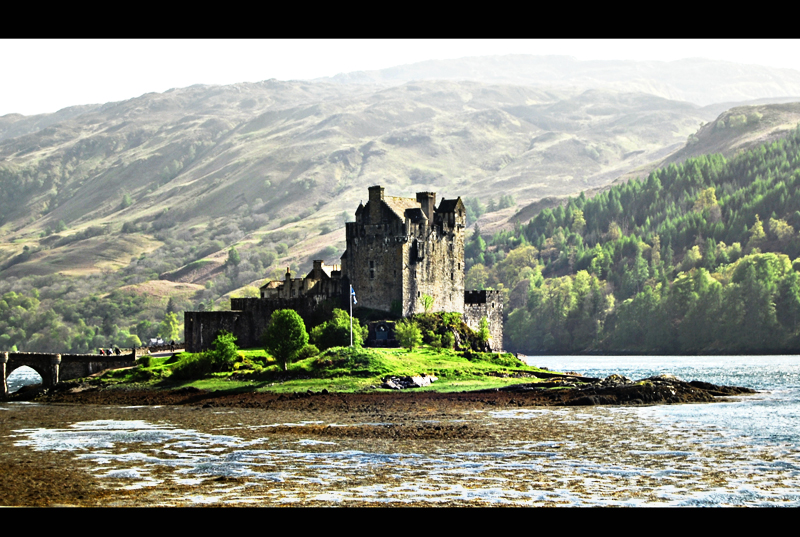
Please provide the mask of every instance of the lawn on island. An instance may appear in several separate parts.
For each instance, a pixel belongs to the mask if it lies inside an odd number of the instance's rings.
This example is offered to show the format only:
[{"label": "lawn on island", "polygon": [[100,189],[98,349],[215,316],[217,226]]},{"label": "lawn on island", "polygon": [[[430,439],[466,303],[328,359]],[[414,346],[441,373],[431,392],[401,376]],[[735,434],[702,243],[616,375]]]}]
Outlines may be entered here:
[{"label": "lawn on island", "polygon": [[383,378],[390,376],[417,376],[423,374],[435,376],[437,380],[431,386],[414,389],[420,391],[453,392],[498,388],[520,383],[557,382],[557,378],[543,379],[530,375],[534,373],[556,373],[545,368],[528,366],[510,353],[494,353],[464,352],[444,349],[440,350],[424,345],[411,351],[401,348],[388,349],[335,347],[317,355],[290,363],[287,371],[283,371],[276,360],[262,349],[237,350],[238,357],[229,371],[207,373],[197,378],[177,380],[173,375],[174,369],[183,361],[194,357],[189,353],[179,353],[169,357],[152,357],[132,369],[109,371],[100,377],[100,382],[109,387],[119,384],[135,384],[154,388],[173,389],[189,387],[212,391],[249,391],[283,393],[321,391],[348,393],[370,391],[394,391],[380,388]]}]

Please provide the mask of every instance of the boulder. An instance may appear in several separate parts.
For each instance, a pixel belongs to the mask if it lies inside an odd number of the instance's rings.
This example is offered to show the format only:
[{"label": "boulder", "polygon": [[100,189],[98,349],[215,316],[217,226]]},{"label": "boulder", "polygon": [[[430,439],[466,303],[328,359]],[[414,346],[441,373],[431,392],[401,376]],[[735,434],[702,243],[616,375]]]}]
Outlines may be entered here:
[{"label": "boulder", "polygon": [[386,389],[392,389],[397,390],[422,387],[427,386],[439,379],[431,375],[424,374],[417,376],[395,377],[397,376],[386,377],[382,379],[383,383],[380,387]]}]

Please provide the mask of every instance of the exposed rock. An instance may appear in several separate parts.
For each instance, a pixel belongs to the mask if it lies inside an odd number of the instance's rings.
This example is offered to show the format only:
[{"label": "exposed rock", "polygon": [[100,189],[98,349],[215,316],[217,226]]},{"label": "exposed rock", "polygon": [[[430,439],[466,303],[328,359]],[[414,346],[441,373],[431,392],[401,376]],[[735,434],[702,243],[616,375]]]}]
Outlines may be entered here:
[{"label": "exposed rock", "polygon": [[439,379],[431,375],[427,375],[423,373],[419,376],[395,377],[396,376],[382,378],[383,384],[379,387],[386,389],[401,390],[411,388],[417,388],[427,386]]},{"label": "exposed rock", "polygon": [[612,387],[630,384],[633,382],[630,378],[617,374],[612,374],[601,381],[599,385],[604,386]]}]

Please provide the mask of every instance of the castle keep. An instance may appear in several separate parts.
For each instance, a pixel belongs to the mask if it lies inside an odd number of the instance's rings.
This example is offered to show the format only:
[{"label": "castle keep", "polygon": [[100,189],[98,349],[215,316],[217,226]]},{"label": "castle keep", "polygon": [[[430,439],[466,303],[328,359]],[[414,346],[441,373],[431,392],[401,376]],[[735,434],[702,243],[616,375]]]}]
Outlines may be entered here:
[{"label": "castle keep", "polygon": [[356,209],[355,222],[346,223],[346,250],[341,257],[341,265],[327,265],[321,260],[315,260],[311,271],[303,278],[292,278],[288,270],[283,280],[267,282],[260,290],[261,298],[231,299],[231,312],[185,312],[186,351],[199,352],[208,348],[219,330],[225,329],[237,336],[239,345],[243,347],[257,346],[273,310],[293,308],[309,323],[321,322],[334,307],[348,309],[350,284],[356,292],[359,307],[404,317],[424,312],[423,297],[432,297],[433,301],[429,311],[460,312],[468,326],[477,330],[482,317],[488,318],[493,350],[500,350],[502,343],[502,298],[499,291],[464,291],[464,237],[466,222],[466,210],[460,198],[452,200],[442,199],[437,208],[435,192],[419,192],[415,198],[388,197],[381,186],[369,187],[369,200]]}]

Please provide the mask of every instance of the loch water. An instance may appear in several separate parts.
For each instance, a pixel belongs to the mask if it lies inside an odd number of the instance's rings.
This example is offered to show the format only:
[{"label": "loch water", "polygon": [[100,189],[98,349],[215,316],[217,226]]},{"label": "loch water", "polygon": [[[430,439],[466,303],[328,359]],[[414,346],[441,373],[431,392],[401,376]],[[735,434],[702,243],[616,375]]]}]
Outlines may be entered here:
[{"label": "loch water", "polygon": [[[531,364],[600,378],[615,373],[638,379],[667,372],[683,379],[755,388],[760,393],[709,404],[618,407],[510,408],[426,417],[427,421],[448,424],[468,423],[491,434],[468,441],[433,441],[303,436],[304,427],[359,425],[360,415],[300,417],[289,423],[269,411],[221,409],[205,424],[184,408],[142,408],[133,420],[108,407],[109,419],[78,420],[68,416],[59,427],[15,429],[10,439],[16,447],[49,452],[83,467],[110,487],[138,491],[136,499],[119,505],[186,505],[211,503],[225,505],[356,505],[360,504],[574,506],[800,506],[800,356],[625,357],[530,356]],[[44,405],[0,404],[0,412],[25,412]],[[299,435],[274,434],[278,427],[298,427]]]}]

